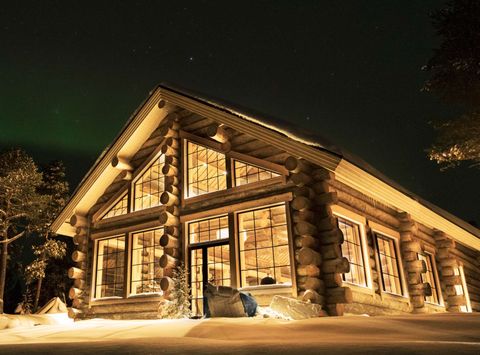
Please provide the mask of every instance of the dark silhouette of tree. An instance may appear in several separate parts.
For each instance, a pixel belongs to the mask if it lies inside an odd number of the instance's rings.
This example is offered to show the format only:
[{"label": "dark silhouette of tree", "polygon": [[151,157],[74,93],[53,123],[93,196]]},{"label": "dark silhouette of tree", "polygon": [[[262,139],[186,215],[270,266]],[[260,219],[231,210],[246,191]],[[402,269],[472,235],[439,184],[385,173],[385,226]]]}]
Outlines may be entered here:
[{"label": "dark silhouette of tree", "polygon": [[16,148],[0,153],[0,245],[1,249],[0,258],[0,313],[3,312],[3,301],[6,277],[9,245],[18,239],[28,234],[33,225],[33,222],[45,207],[47,202],[46,198],[37,191],[42,183],[42,175],[38,170],[33,160],[22,150]]},{"label": "dark silhouette of tree", "polygon": [[441,44],[424,68],[431,73],[430,79],[426,81],[423,89],[436,95],[447,102],[459,105],[465,112],[461,116],[435,126],[438,134],[435,142],[428,150],[429,158],[440,164],[445,168],[458,165],[462,162],[470,162],[472,166],[480,166],[480,0],[454,0],[448,2],[444,8],[436,11],[432,15],[432,20],[438,36],[442,39]]}]

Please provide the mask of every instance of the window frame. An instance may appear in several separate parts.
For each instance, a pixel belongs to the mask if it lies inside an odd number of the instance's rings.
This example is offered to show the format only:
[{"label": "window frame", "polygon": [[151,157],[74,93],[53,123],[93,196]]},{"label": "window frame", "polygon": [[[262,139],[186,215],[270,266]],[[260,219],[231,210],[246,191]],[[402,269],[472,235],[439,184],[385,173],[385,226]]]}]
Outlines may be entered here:
[{"label": "window frame", "polygon": [[[231,166],[230,169],[231,173],[232,187],[239,187],[261,182],[270,180],[282,176],[282,174],[278,172],[259,165],[254,163],[248,162],[248,161],[237,158],[231,158],[230,161]],[[249,165],[263,170],[272,174],[276,174],[278,176],[273,176],[267,179],[260,179],[256,181],[250,182],[248,182],[244,184],[237,185],[237,173],[236,175],[237,170],[235,167],[236,162],[244,164],[247,166]],[[258,175],[261,173],[257,173]]]},{"label": "window frame", "polygon": [[[91,282],[90,298],[93,302],[97,301],[110,300],[121,300],[125,299],[127,294],[128,280],[128,251],[129,247],[128,236],[124,233],[117,234],[112,234],[114,235],[98,238],[93,240],[94,244],[94,259],[92,264],[93,266]],[[125,240],[124,265],[123,296],[114,296],[96,297],[96,291],[97,283],[96,283],[98,272],[98,258],[99,242],[105,240],[117,238],[121,238],[122,236]]]},{"label": "window frame", "polygon": [[[161,151],[155,151],[153,155],[148,157],[145,161],[146,163],[139,168],[136,172],[132,179],[129,183],[129,209],[128,213],[132,213],[137,212],[144,211],[158,207],[163,206],[160,200],[160,195],[159,198],[159,204],[154,206],[149,207],[136,210],[135,207],[135,186],[139,179],[143,177],[147,170],[149,170],[162,155],[163,155]],[[159,172],[163,175],[161,171]],[[162,177],[165,179],[165,176]]]},{"label": "window frame", "polygon": [[468,287],[464,271],[464,267],[462,262],[458,261],[458,264],[456,268],[453,268],[458,270],[460,278],[461,278],[461,285],[463,293],[466,303],[465,308],[466,306],[466,310],[461,312],[466,313],[471,313],[473,312],[470,299]]},{"label": "window frame", "polygon": [[367,222],[366,218],[349,210],[338,205],[332,205],[332,211],[335,217],[339,217],[344,219],[358,226],[359,228],[361,245],[361,249],[364,265],[366,281],[366,285],[365,286],[352,283],[347,281],[343,281],[346,285],[355,287],[362,291],[365,291],[369,293],[374,293],[373,287],[372,272],[368,248],[368,244],[366,236],[366,227]]},{"label": "window frame", "polygon": [[[368,224],[373,234],[373,239],[375,247],[375,260],[378,267],[379,276],[382,278],[379,287],[382,296],[386,295],[399,298],[400,299],[409,299],[408,287],[405,280],[404,268],[403,264],[403,260],[402,256],[400,252],[400,234],[396,231],[377,223],[368,220]],[[399,271],[399,279],[401,287],[401,294],[398,294],[387,291],[384,290],[383,283],[383,272],[381,268],[380,258],[377,239],[377,233],[387,238],[390,238],[393,242],[396,255],[398,271]]]},{"label": "window frame", "polygon": [[432,268],[432,275],[434,279],[436,291],[437,293],[438,303],[434,303],[427,301],[425,296],[425,301],[428,305],[439,306],[444,306],[444,301],[442,293],[441,285],[437,267],[436,263],[436,259],[435,250],[427,245],[424,246],[424,251],[416,254],[423,254],[429,257],[430,259],[431,264]]}]

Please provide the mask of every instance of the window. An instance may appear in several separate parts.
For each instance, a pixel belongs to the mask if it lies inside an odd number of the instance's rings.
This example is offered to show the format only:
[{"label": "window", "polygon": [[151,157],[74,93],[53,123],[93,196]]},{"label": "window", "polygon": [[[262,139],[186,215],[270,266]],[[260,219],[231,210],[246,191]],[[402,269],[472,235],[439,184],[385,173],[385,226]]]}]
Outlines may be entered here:
[{"label": "window", "polygon": [[221,239],[229,239],[228,216],[222,216],[193,222],[189,223],[189,236],[190,244],[197,243],[207,242],[216,240]]},{"label": "window", "polygon": [[159,260],[163,253],[163,248],[160,246],[159,241],[163,233],[163,228],[153,230],[135,233],[132,236],[132,253],[131,286],[130,292],[132,295],[144,293],[151,293],[160,292],[160,280],[163,275],[163,270],[159,264]]},{"label": "window", "polygon": [[273,172],[256,166],[239,161],[235,160],[234,162],[235,182],[235,186],[238,186],[255,182],[263,180],[271,179],[271,178],[279,176],[279,174]]},{"label": "window", "polygon": [[96,272],[95,295],[96,298],[107,297],[124,297],[124,271],[125,249],[125,237],[114,237],[106,239],[99,240],[97,244],[97,261]]},{"label": "window", "polygon": [[456,294],[459,295],[464,295],[466,304],[461,306],[460,307],[461,311],[464,312],[472,312],[472,310],[469,296],[468,291],[466,285],[466,281],[464,273],[463,266],[459,266],[454,268],[454,275],[460,276],[461,278],[461,284],[459,285],[455,285]]},{"label": "window", "polygon": [[238,214],[238,235],[240,254],[241,280],[241,286],[253,286],[265,284],[291,284],[291,279],[290,256],[288,242],[288,233],[286,217],[285,205],[270,207],[244,212]]},{"label": "window", "polygon": [[225,155],[216,151],[197,144],[192,142],[187,142],[187,176],[188,186],[187,191],[188,197],[191,197],[225,189],[227,186],[227,181],[226,160]]},{"label": "window", "polygon": [[153,207],[160,205],[160,196],[164,190],[164,176],[162,172],[162,169],[164,165],[164,155],[159,156],[153,163],[141,176],[134,184],[134,209],[135,211]]},{"label": "window", "polygon": [[432,291],[432,296],[425,296],[425,301],[431,303],[435,304],[439,304],[439,297],[437,285],[433,267],[433,259],[431,254],[428,253],[418,254],[419,260],[423,260],[426,264],[427,272],[421,274],[422,282],[427,282],[430,284]]},{"label": "window", "polygon": [[119,215],[123,215],[128,213],[128,195],[126,192],[123,197],[114,205],[108,211],[102,218],[104,219],[114,217]]},{"label": "window", "polygon": [[402,295],[402,290],[399,271],[397,253],[394,240],[380,234],[376,234],[377,248],[380,261],[380,272],[382,280],[382,287],[383,291],[398,295]]},{"label": "window", "polygon": [[342,245],[342,255],[348,259],[350,263],[350,272],[343,274],[343,280],[347,282],[361,286],[367,286],[366,273],[363,254],[360,229],[359,225],[342,218],[337,217],[338,225],[344,236],[344,242]]}]

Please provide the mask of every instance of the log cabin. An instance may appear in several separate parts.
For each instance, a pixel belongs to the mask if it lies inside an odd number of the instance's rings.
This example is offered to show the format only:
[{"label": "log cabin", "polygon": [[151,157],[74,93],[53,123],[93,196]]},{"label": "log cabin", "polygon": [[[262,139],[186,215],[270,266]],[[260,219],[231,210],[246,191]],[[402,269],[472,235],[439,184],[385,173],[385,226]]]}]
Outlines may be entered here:
[{"label": "log cabin", "polygon": [[172,269],[183,263],[189,272],[193,314],[203,315],[203,289],[206,283],[232,286],[251,293],[261,305],[268,305],[274,295],[282,295],[320,304],[329,315],[339,316],[345,313],[378,315],[432,312],[480,312],[480,230],[402,188],[358,158],[311,134],[272,118],[169,85],[159,85],[133,114],[118,136],[96,161],[52,225],[53,232],[72,237],[76,247],[68,274],[75,281],[68,295],[74,301],[69,316],[78,319],[97,317],[121,319],[156,318],[160,301],[169,295],[172,285]]}]

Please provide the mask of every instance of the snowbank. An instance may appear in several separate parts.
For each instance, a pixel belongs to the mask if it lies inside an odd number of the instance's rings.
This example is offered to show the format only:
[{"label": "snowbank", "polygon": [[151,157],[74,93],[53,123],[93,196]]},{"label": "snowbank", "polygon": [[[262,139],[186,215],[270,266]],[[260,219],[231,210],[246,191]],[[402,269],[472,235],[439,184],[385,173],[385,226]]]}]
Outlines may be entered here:
[{"label": "snowbank", "polygon": [[256,353],[280,353],[303,354],[325,352],[372,353],[471,353],[480,354],[480,314],[434,314],[432,315],[413,315],[389,317],[369,317],[355,316],[318,318],[299,321],[288,321],[276,319],[224,318],[197,320],[139,320],[121,321],[97,319],[66,324],[45,325],[31,328],[3,329],[0,333],[0,354],[26,354],[52,352],[70,354],[90,354],[94,351],[105,353],[133,353],[137,354],[166,353],[184,353],[191,351],[197,353],[214,354],[227,353],[231,354]]},{"label": "snowbank", "polygon": [[[67,313],[58,313],[56,314],[38,314],[20,315],[0,314],[0,330],[4,329],[8,329],[20,327],[25,328],[41,325],[69,324],[73,324],[73,320],[69,319]],[[0,337],[0,344],[2,341]]]}]

